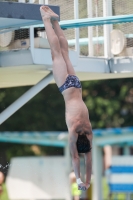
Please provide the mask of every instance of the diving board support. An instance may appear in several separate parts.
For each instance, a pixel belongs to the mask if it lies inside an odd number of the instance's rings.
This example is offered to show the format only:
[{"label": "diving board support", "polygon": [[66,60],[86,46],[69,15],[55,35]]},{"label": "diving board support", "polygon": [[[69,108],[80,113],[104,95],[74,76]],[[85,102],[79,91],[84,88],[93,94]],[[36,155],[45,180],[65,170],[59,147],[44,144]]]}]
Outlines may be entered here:
[{"label": "diving board support", "polygon": [[24,94],[13,103],[0,114],[0,124],[1,124],[6,120],[19,109],[31,99],[43,89],[52,81],[53,77],[53,75],[51,71],[49,74],[34,86],[31,88]]},{"label": "diving board support", "polygon": [[130,149],[128,145],[124,145],[123,149],[124,147],[124,155],[130,155]]},{"label": "diving board support", "polygon": [[102,148],[96,144],[95,138],[93,138],[93,147],[92,151],[93,165],[92,164],[93,168],[93,175],[94,173],[93,182],[93,200],[103,200],[102,195]]},{"label": "diving board support", "polygon": [[[94,55],[93,42],[93,27],[89,26],[88,29],[88,54],[89,56],[93,56]],[[93,17],[92,10],[93,10],[92,7],[92,0],[87,0],[87,7],[88,17],[91,18]]]},{"label": "diving board support", "polygon": [[35,54],[34,41],[34,27],[32,26],[30,26],[30,48],[33,61],[34,64],[35,62]]},{"label": "diving board support", "polygon": [[[34,54],[35,56],[34,43],[34,26],[30,26],[30,48],[33,61],[35,64],[35,57]],[[30,3],[34,3],[34,0],[30,0]],[[24,0],[19,0],[22,1],[26,1]]]},{"label": "diving board support", "polygon": [[[79,39],[79,28],[75,28],[75,49],[79,57],[80,54],[80,50]],[[74,0],[74,16],[75,20],[78,19],[79,19],[79,0]]]},{"label": "diving board support", "polygon": [[25,3],[25,0],[18,0],[19,3]]},{"label": "diving board support", "polygon": [[45,0],[45,4],[46,4],[50,3],[48,1],[50,0]]},{"label": "diving board support", "polygon": [[[111,46],[110,35],[112,28],[112,24],[108,25],[106,23],[103,27],[104,35],[104,57],[106,58],[110,58],[112,57],[111,50]],[[109,1],[103,0],[103,17],[113,16],[112,15],[112,0]]]},{"label": "diving board support", "polygon": [[46,1],[47,0],[39,0],[39,4],[47,4]]}]

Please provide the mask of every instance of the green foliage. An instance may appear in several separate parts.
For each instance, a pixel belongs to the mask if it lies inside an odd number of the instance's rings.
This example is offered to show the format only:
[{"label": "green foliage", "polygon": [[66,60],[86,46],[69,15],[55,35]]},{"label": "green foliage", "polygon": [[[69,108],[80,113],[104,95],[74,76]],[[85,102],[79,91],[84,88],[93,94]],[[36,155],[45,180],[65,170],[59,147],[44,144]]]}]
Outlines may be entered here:
[{"label": "green foliage", "polygon": [[133,125],[132,121],[133,111],[133,92],[132,79],[120,79],[118,80],[113,80],[95,81],[85,82],[83,90],[83,98],[88,108],[90,113],[90,117],[93,129],[94,128],[117,127],[124,126],[131,126]]},{"label": "green foliage", "polygon": [[[88,81],[82,82],[83,90],[83,99],[87,106],[90,114],[90,118],[93,128],[100,128],[122,126],[132,126],[133,106],[133,92],[132,79],[120,79],[116,80],[112,80],[92,81]],[[63,98],[61,94],[60,94],[56,85],[49,85],[25,105],[5,122],[0,126],[0,131],[66,131],[67,129],[65,122],[65,107]],[[0,113],[20,96],[30,88],[28,87],[23,87],[19,88],[0,89]]]}]

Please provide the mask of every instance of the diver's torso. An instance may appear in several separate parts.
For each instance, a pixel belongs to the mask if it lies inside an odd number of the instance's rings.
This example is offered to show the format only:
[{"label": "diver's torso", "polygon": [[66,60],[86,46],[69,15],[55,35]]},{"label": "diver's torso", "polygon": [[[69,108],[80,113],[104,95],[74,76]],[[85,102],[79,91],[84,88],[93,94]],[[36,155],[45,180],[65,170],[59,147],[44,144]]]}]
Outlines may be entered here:
[{"label": "diver's torso", "polygon": [[69,130],[73,128],[78,134],[82,134],[82,132],[86,132],[86,133],[90,132],[91,125],[90,123],[88,110],[85,104],[82,99],[82,90],[78,88],[70,88],[66,90],[63,93],[64,98],[65,102],[66,114],[65,112],[66,122],[68,129]]}]

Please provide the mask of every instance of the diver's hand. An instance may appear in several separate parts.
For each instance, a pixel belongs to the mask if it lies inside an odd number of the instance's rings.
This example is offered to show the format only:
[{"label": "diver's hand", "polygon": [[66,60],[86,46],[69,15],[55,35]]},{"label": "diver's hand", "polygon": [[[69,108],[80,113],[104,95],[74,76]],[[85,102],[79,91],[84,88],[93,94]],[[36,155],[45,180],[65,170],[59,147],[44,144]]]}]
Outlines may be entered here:
[{"label": "diver's hand", "polygon": [[79,185],[78,183],[78,190],[80,190],[85,191],[86,189],[86,185],[84,183],[80,183]]}]

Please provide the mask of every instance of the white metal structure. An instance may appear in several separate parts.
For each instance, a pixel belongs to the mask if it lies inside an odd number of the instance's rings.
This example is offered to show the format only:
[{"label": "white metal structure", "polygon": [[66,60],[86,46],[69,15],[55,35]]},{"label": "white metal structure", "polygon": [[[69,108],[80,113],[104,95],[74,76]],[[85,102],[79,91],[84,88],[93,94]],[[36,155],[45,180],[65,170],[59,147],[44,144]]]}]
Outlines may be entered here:
[{"label": "white metal structure", "polygon": [[25,200],[48,199],[48,200],[53,199],[63,199],[70,200],[71,198],[70,188],[69,177],[69,172],[67,167],[68,165],[68,161],[65,156],[47,156],[45,157],[22,157],[12,158],[11,163],[6,180],[6,186],[8,191],[8,195],[10,200],[21,200],[21,199]]},{"label": "white metal structure", "polygon": [[125,149],[125,154],[129,155],[129,149],[128,145],[132,145],[133,141],[133,129],[131,128],[118,128],[118,129],[116,128],[108,129],[107,133],[106,130],[98,130],[94,131],[93,144],[93,155],[92,153],[93,159],[93,171],[94,175],[93,188],[93,200],[103,200],[102,191],[102,168],[103,170],[102,165],[103,164],[102,157],[102,147],[106,145],[116,145],[125,144],[126,148]]},{"label": "white metal structure", "polygon": [[125,193],[126,195],[126,200],[130,200],[131,199],[131,195],[133,192],[133,163],[132,156],[129,154],[122,156],[113,156],[112,159],[112,164],[110,170],[108,179],[109,183],[110,191],[112,193],[116,193],[116,196],[119,193]]},{"label": "white metal structure", "polygon": [[[0,88],[13,87],[18,86],[35,85],[25,94],[21,97],[8,108],[0,114],[0,124],[2,123],[16,111],[35,95],[39,92],[51,82],[53,78],[52,74],[48,72],[52,72],[52,63],[50,49],[42,48],[42,49],[34,47],[34,41],[33,26],[30,26],[30,47],[24,50],[10,51],[0,51]],[[76,49],[74,52],[73,50],[69,51],[70,58],[75,70],[81,81],[86,80],[110,79],[117,78],[126,78],[133,77],[133,56],[123,57],[117,57],[113,58],[110,50],[109,35],[109,31],[113,28],[110,26],[104,25],[104,48],[105,52],[104,57],[80,57],[79,54],[80,49],[79,42],[79,31],[76,27],[75,35],[76,45]],[[101,175],[100,177],[101,164],[99,170],[97,167],[100,161],[101,155],[100,147],[95,146],[95,141],[98,146],[98,140],[96,141],[94,140],[93,154],[94,158],[94,172],[95,176],[94,183],[94,189],[93,200],[102,200],[101,188],[99,187]],[[16,19],[12,20],[0,18],[0,32],[1,34],[8,31],[12,31],[19,28],[19,27],[32,25],[39,24],[40,22],[36,20],[28,20],[26,23],[25,20],[20,21]],[[108,16],[112,14],[110,9],[111,5],[111,1],[103,0],[104,16]],[[93,48],[90,46],[92,45],[93,31],[89,27],[89,47],[90,55],[93,56]],[[78,17],[78,1],[74,0],[75,6],[74,12],[76,20]],[[88,4],[91,8],[91,0],[88,0]],[[64,22],[59,23],[62,25]],[[34,1],[30,1],[31,4]],[[119,139],[122,139],[121,135]],[[40,4],[42,1],[40,0]]]}]

